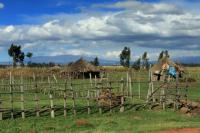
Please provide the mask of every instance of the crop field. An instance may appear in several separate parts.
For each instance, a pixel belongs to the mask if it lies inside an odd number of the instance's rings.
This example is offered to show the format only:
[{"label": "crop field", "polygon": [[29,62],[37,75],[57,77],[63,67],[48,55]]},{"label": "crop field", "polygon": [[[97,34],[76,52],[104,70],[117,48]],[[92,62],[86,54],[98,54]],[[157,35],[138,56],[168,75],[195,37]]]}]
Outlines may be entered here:
[{"label": "crop field", "polygon": [[[200,115],[188,115],[180,113],[180,111],[168,107],[164,110],[159,106],[151,109],[147,106],[142,106],[145,104],[147,96],[149,84],[148,79],[149,81],[148,71],[139,71],[129,70],[130,81],[127,80],[127,71],[121,68],[115,68],[113,69],[109,67],[106,74],[100,79],[66,79],[57,75],[63,70],[57,69],[29,69],[25,70],[21,69],[15,70],[10,69],[8,70],[4,69],[0,70],[1,75],[0,88],[0,95],[2,114],[2,120],[0,122],[0,132],[7,133],[38,133],[42,132],[47,133],[55,132],[62,133],[140,133],[152,133],[168,129],[176,128],[195,127],[200,128]],[[189,83],[187,100],[200,102],[200,68],[187,68],[190,77],[196,80],[195,82]],[[109,93],[114,99],[114,94],[118,94],[125,99],[124,104],[121,103],[117,106],[112,106],[112,98],[108,100],[108,106],[99,106],[100,99],[99,97],[102,88],[110,89]],[[124,111],[120,111],[123,106]]]}]

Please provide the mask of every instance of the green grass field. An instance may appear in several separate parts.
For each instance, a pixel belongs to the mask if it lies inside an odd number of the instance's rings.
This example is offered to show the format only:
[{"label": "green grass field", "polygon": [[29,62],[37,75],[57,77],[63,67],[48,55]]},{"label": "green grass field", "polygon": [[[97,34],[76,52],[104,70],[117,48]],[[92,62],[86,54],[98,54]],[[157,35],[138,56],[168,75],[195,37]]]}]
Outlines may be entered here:
[{"label": "green grass field", "polygon": [[[125,107],[125,112],[121,113],[119,112],[119,108],[115,108],[111,114],[109,111],[104,111],[104,114],[99,114],[96,105],[95,101],[90,101],[93,106],[92,112],[89,116],[87,113],[87,109],[83,107],[86,105],[87,100],[76,100],[77,106],[77,116],[74,117],[71,109],[69,109],[67,114],[67,118],[63,118],[63,110],[56,111],[56,117],[52,119],[49,112],[43,114],[43,116],[38,118],[33,116],[29,116],[24,119],[20,118],[20,113],[18,118],[12,120],[8,119],[0,121],[0,132],[5,133],[63,133],[151,133],[162,130],[174,128],[195,127],[200,127],[200,116],[189,116],[182,114],[178,111],[173,111],[173,109],[165,109],[167,110],[158,109],[150,110],[146,108],[138,110],[134,107],[127,105]],[[190,88],[188,94],[188,99],[196,101],[200,101],[200,87],[196,86]],[[31,94],[30,95],[26,95],[25,99],[28,101],[25,104],[25,108],[33,108],[35,104],[33,100],[35,95]],[[109,73],[109,80],[121,79],[121,77],[126,77],[126,73],[120,72],[122,73]],[[38,94],[41,100],[39,105],[42,106],[49,105],[49,101],[44,99],[48,99],[48,95]],[[142,99],[145,99],[147,91],[147,84],[141,84]],[[197,79],[197,83],[199,81],[198,76],[200,73],[199,68],[198,71],[191,69],[191,75]],[[63,99],[58,97],[54,100],[54,104],[59,106],[63,106]],[[129,102],[140,103],[145,102],[142,100],[138,100],[138,98],[134,98],[133,100],[127,99]],[[14,102],[14,108],[20,109],[20,102]],[[89,82],[89,80],[75,80],[74,83]],[[68,107],[71,108],[72,106],[72,101],[68,99],[67,103]],[[148,77],[147,72],[143,72],[142,76],[143,75],[147,75],[146,77],[140,77],[146,81]],[[135,80],[137,80],[139,73],[135,73],[132,78]],[[10,107],[10,102],[4,102],[3,105],[5,107]],[[77,90],[87,88],[87,86],[80,86],[76,88]],[[9,100],[9,96],[3,96],[2,94],[1,99],[5,99]],[[20,95],[16,95],[14,100],[20,100]],[[137,88],[138,84],[134,84],[132,88]],[[134,89],[134,93],[138,93],[138,89]]]}]

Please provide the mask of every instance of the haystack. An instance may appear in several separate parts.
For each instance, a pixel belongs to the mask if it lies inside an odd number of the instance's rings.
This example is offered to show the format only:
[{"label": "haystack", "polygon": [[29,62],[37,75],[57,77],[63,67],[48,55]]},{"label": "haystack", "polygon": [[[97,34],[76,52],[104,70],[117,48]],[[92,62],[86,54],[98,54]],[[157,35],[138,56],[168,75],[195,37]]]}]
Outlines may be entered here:
[{"label": "haystack", "polygon": [[113,107],[117,106],[121,104],[121,100],[122,96],[120,95],[118,95],[112,92],[112,94],[109,89],[104,89],[106,90],[102,90],[100,93],[99,98],[100,105],[104,107],[109,107],[109,106]]},{"label": "haystack", "polygon": [[69,66],[69,72],[71,73],[71,77],[76,78],[90,78],[90,73],[91,75],[91,77],[94,78],[96,76],[98,79],[100,76],[100,69],[97,68],[97,67],[86,61],[82,58],[80,58],[80,59],[73,63]]}]

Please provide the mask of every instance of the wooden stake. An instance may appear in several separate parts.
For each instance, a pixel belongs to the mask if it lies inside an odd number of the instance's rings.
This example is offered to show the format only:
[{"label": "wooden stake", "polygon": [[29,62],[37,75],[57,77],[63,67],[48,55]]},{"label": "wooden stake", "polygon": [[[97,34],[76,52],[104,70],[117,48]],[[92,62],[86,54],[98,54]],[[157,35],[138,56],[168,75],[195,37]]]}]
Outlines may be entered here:
[{"label": "wooden stake", "polygon": [[75,117],[76,115],[76,108],[75,95],[75,90],[74,92],[73,88],[71,83],[72,94],[73,106],[73,113]]},{"label": "wooden stake", "polygon": [[132,84],[131,77],[129,77],[129,90],[132,101],[133,99],[133,95]]},{"label": "wooden stake", "polygon": [[[140,76],[138,76],[139,80],[138,78],[138,91],[139,99],[141,99],[141,89],[140,80]],[[140,71],[139,70],[139,72],[140,72]]]},{"label": "wooden stake", "polygon": [[109,101],[110,113],[112,113],[112,93],[111,82],[108,84],[110,84],[109,91]]},{"label": "wooden stake", "polygon": [[21,113],[23,120],[25,118],[25,114],[24,103],[24,94],[23,81],[23,77],[21,75],[21,83],[20,87],[21,93]]},{"label": "wooden stake", "polygon": [[124,81],[122,81],[122,87],[121,85],[122,89],[122,94],[121,99],[120,112],[124,112],[125,108],[124,107]]},{"label": "wooden stake", "polygon": [[89,115],[91,111],[90,108],[90,91],[88,89],[87,94],[87,103],[88,115]]},{"label": "wooden stake", "polygon": [[3,113],[2,104],[2,100],[0,98],[0,120],[3,120]]},{"label": "wooden stake", "polygon": [[50,102],[51,112],[51,118],[54,118],[55,117],[54,110],[53,97],[51,93],[49,95]]},{"label": "wooden stake", "polygon": [[65,82],[65,86],[64,95],[64,116],[66,119],[67,113],[67,108],[66,104],[67,98],[66,90],[67,86],[67,82]]},{"label": "wooden stake", "polygon": [[91,88],[93,86],[92,83],[92,78],[91,73],[89,73],[90,81]]},{"label": "wooden stake", "polygon": [[11,118],[14,119],[14,115],[13,102],[13,90],[12,81],[13,83],[12,78],[12,73],[10,71],[10,96],[11,110]]},{"label": "wooden stake", "polygon": [[100,99],[100,93],[99,89],[97,90],[96,91],[97,95],[96,93],[97,97],[96,96],[97,100],[99,110],[99,114],[102,114],[102,109]]}]

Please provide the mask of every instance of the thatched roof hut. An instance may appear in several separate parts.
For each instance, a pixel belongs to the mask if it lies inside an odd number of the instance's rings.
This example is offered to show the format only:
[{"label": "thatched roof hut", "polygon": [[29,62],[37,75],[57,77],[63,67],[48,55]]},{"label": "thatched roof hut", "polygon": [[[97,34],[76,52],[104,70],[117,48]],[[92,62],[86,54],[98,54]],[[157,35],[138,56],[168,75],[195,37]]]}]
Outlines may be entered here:
[{"label": "thatched roof hut", "polygon": [[68,69],[72,72],[93,72],[100,71],[97,67],[86,61],[82,58],[80,58],[80,59],[70,65],[70,69]]},{"label": "thatched roof hut", "polygon": [[76,78],[88,78],[90,77],[90,73],[92,78],[96,76],[96,77],[100,77],[100,69],[88,62],[82,58],[80,58],[80,59],[73,63],[69,66],[69,72],[71,76],[71,77]]}]

